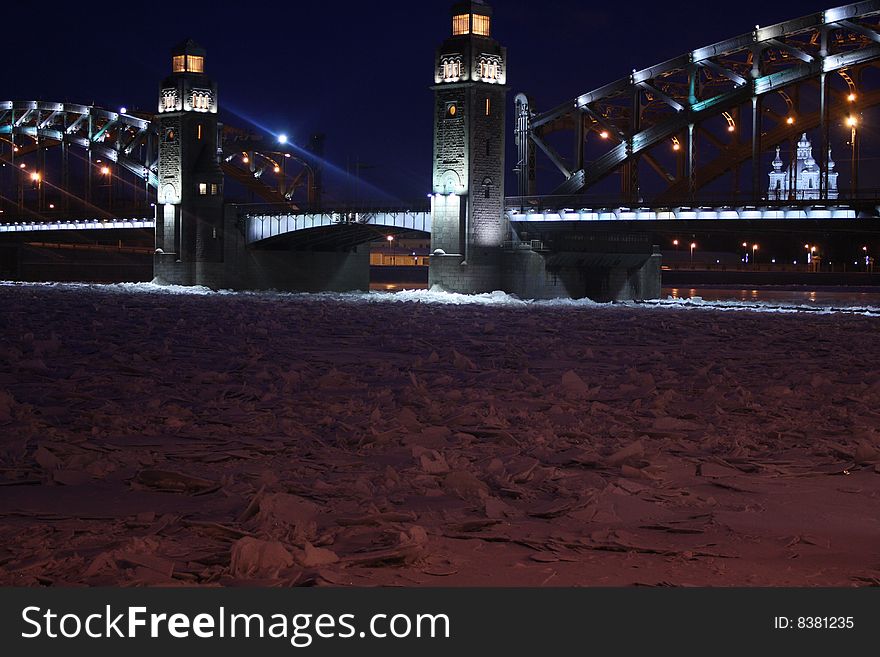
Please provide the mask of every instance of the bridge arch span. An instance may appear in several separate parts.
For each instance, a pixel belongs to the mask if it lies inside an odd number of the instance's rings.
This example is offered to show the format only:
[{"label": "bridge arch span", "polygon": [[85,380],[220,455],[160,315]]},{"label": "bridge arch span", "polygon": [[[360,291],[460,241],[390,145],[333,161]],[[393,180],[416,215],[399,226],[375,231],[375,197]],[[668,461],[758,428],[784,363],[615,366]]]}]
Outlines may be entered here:
[{"label": "bridge arch span", "polygon": [[[657,174],[655,200],[691,200],[699,189],[750,160],[760,162],[761,155],[805,130],[818,127],[817,160],[823,169],[830,141],[829,126],[843,114],[879,104],[877,92],[859,87],[862,73],[880,64],[880,0],[867,0],[764,27],[694,50],[579,95],[548,111],[536,113],[527,95],[517,95],[518,118],[515,137],[519,152],[519,195],[535,195],[535,154],[545,157],[563,178],[551,193],[563,195],[587,192],[612,174],[620,173],[623,200],[637,202],[651,195],[639,179],[640,162]],[[754,165],[744,195],[759,197],[768,172]],[[559,144],[576,144],[573,153],[564,155]],[[574,133],[570,139],[555,135],[561,132]]]}]

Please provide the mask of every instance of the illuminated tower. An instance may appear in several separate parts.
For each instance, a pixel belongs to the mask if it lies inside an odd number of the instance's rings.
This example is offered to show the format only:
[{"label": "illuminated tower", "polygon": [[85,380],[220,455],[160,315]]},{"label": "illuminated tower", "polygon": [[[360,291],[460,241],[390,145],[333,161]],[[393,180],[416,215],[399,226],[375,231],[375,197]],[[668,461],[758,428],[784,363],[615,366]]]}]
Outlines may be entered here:
[{"label": "illuminated tower", "polygon": [[492,8],[480,0],[455,3],[452,9],[452,34],[436,52],[433,89],[435,94],[432,217],[432,253],[429,283],[454,292],[478,292],[499,289],[501,272],[501,246],[508,233],[504,216],[504,153],[506,74],[506,50],[491,37]]},{"label": "illuminated tower", "polygon": [[195,282],[199,262],[218,262],[222,260],[223,194],[223,175],[219,165],[218,146],[217,87],[205,73],[205,51],[190,39],[172,50],[172,73],[161,84],[158,110],[159,116],[158,206],[156,228],[156,275],[170,283],[189,284]]}]

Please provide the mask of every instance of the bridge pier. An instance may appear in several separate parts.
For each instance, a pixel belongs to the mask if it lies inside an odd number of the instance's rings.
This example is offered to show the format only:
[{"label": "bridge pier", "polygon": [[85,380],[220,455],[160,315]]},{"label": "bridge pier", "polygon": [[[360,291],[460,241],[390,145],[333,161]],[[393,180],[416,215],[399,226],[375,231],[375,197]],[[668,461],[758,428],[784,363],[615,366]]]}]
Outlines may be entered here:
[{"label": "bridge pier", "polygon": [[262,248],[249,245],[235,206],[229,205],[225,209],[222,233],[217,237],[222,240],[222,261],[179,262],[173,254],[156,254],[154,262],[155,283],[164,284],[199,285],[214,289],[251,290],[274,290],[296,292],[344,292],[369,289],[369,245],[363,244],[347,250],[322,251],[314,250],[298,250],[281,246],[274,248]]},{"label": "bridge pier", "polygon": [[651,299],[660,297],[660,255],[658,251],[650,254],[592,253],[569,252],[555,253],[541,253],[530,250],[521,250],[505,254],[504,269],[507,290],[521,298],[538,299],[569,298],[587,298],[599,302]]},{"label": "bridge pier", "polygon": [[587,298],[599,302],[638,300],[659,298],[661,283],[660,271],[661,257],[658,249],[640,253],[622,252],[607,243],[604,249],[600,248],[591,252],[534,250],[527,245],[519,248],[501,249],[485,254],[471,262],[464,261],[461,257],[431,256],[428,287],[445,291],[467,294],[484,293],[498,290],[526,299]]}]

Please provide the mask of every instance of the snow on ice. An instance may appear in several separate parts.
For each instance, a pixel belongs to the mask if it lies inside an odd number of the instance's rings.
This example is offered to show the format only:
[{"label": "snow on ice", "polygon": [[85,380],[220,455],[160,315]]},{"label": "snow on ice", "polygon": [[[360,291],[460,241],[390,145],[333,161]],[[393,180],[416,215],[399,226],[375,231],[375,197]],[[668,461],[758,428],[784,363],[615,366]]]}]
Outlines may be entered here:
[{"label": "snow on ice", "polygon": [[529,302],[498,293],[470,297],[427,291],[338,295],[250,294],[145,285],[8,285],[0,287],[0,585],[546,585],[863,585],[880,583],[880,374],[875,339],[880,309],[674,300],[641,304],[596,304],[586,301]]}]

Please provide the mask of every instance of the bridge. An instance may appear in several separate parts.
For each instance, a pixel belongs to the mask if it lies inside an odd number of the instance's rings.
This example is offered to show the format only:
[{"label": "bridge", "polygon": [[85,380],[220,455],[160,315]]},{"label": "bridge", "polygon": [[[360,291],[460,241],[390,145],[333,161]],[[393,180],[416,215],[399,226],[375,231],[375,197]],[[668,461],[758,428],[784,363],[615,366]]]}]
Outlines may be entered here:
[{"label": "bridge", "polygon": [[[306,152],[217,122],[217,86],[204,75],[204,51],[191,41],[175,48],[172,74],[161,84],[157,114],[35,100],[0,103],[0,236],[92,234],[155,230],[156,277],[171,282],[240,287],[266,286],[317,289],[364,284],[365,243],[393,234],[430,234],[432,244],[431,283],[457,292],[502,289],[537,296],[590,294],[605,298],[643,297],[659,291],[659,261],[651,242],[669,231],[808,228],[830,231],[876,230],[880,195],[858,185],[862,112],[880,104],[880,89],[872,89],[870,72],[880,64],[880,0],[868,0],[740,34],[631,74],[539,113],[526,92],[514,97],[516,163],[504,164],[504,128],[507,52],[491,35],[492,8],[481,2],[457,2],[452,11],[452,36],[437,49],[434,68],[435,126],[433,187],[429,204],[406,207],[358,207],[322,202],[319,140]],[[540,195],[537,174],[542,159],[561,176]],[[232,181],[256,203],[233,203],[224,182]],[[504,178],[509,169],[516,171],[518,196],[504,198]],[[852,160],[839,167],[832,158],[848,137]],[[849,174],[849,185],[837,186],[841,170]],[[545,253],[547,245],[577,254]],[[46,159],[55,151],[59,157],[54,169]]]}]

